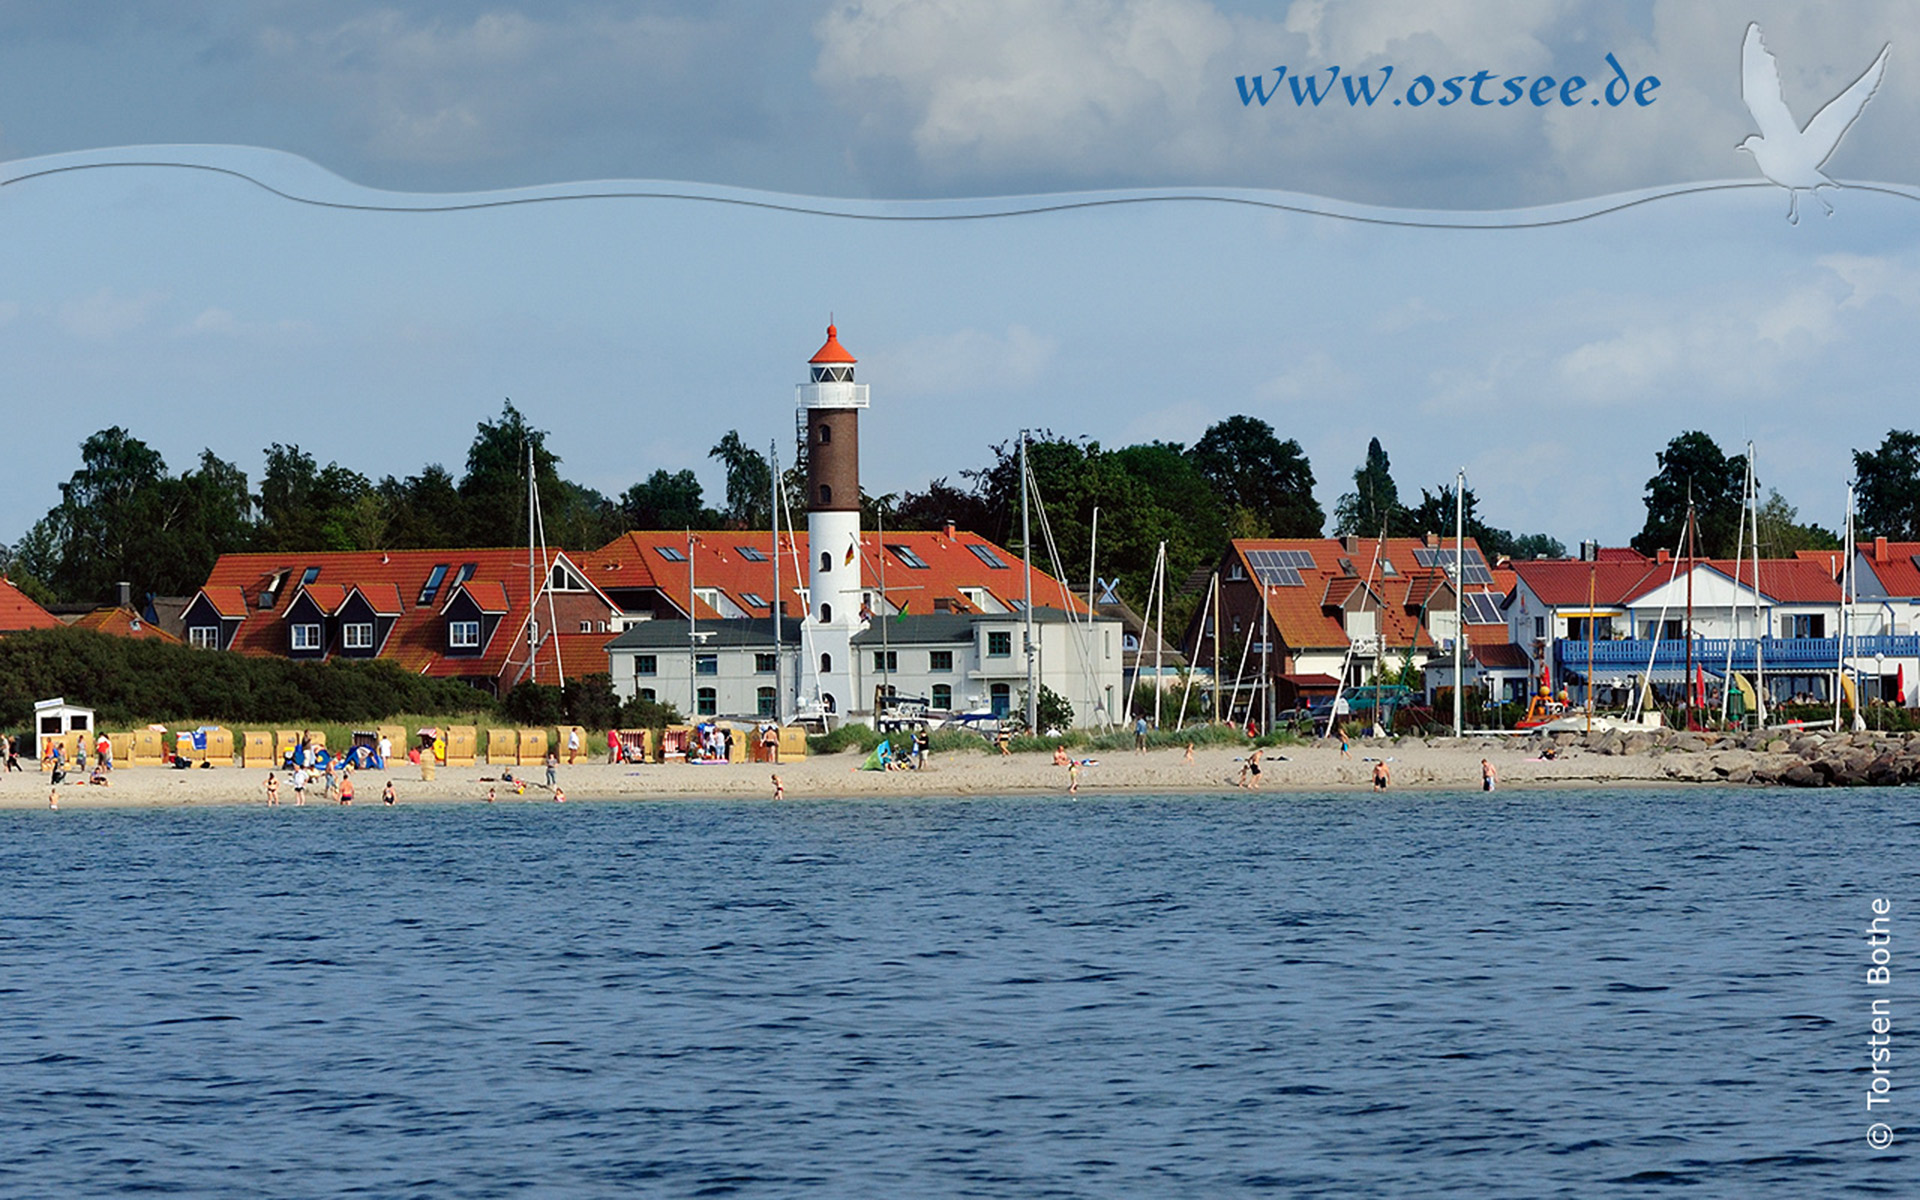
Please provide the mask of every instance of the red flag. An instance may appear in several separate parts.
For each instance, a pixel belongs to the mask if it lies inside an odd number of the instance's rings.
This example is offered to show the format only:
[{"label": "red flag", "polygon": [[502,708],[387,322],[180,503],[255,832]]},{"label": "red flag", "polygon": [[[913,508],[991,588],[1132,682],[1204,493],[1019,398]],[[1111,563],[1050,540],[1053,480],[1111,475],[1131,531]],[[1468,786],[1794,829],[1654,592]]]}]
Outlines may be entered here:
[{"label": "red flag", "polygon": [[1695,702],[1696,706],[1704,708],[1706,704],[1706,685],[1703,665],[1696,665],[1696,697]]},{"label": "red flag", "polygon": [[1897,679],[1896,700],[1897,704],[1904,707],[1906,703],[1906,693],[1904,677],[1904,663],[1897,666]]}]

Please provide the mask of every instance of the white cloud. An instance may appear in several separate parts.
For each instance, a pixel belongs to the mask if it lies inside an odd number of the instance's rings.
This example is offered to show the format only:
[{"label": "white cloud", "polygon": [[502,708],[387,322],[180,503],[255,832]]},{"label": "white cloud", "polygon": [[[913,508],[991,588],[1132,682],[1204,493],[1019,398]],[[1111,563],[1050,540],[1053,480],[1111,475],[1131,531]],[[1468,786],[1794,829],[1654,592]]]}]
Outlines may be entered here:
[{"label": "white cloud", "polygon": [[62,303],[57,310],[58,323],[70,334],[81,339],[97,341],[111,340],[145,325],[154,310],[164,298],[160,292],[149,291],[133,296],[123,296],[111,287],[105,287],[89,295]]},{"label": "white cloud", "polygon": [[908,396],[978,393],[988,388],[1004,391],[1025,389],[1037,382],[1055,355],[1056,341],[1020,325],[1012,325],[1002,337],[971,328],[947,334],[921,336],[892,347],[877,348],[861,365],[868,378],[886,378],[888,392]]}]

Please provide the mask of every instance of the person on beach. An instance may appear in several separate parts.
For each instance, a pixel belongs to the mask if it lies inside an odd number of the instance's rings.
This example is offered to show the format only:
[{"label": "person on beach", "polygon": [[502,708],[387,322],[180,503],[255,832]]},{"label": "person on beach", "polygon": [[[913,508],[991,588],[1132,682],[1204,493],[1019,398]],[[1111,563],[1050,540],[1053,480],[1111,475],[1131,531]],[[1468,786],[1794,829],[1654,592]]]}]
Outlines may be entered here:
[{"label": "person on beach", "polygon": [[321,790],[321,795],[323,799],[330,795],[337,797],[339,792],[333,759],[329,758],[323,770],[323,786]]},{"label": "person on beach", "polygon": [[495,789],[490,785],[485,802],[491,804],[496,803]]},{"label": "person on beach", "polygon": [[1372,772],[1372,782],[1373,790],[1377,792],[1386,790],[1390,782],[1390,769],[1384,760],[1375,763]]},{"label": "person on beach", "polygon": [[305,802],[305,791],[308,780],[307,772],[305,766],[296,766],[292,776],[292,787],[295,797],[295,806],[303,806]]},{"label": "person on beach", "polygon": [[1481,761],[1481,769],[1483,785],[1483,791],[1492,792],[1496,790],[1497,782],[1497,769],[1484,757]]},{"label": "person on beach", "polygon": [[92,786],[111,786],[111,781],[107,774],[105,766],[97,757],[94,766],[87,783]]},{"label": "person on beach", "polygon": [[279,806],[279,789],[280,785],[276,775],[270,772],[265,783],[264,788],[267,798],[266,802],[268,806]]},{"label": "person on beach", "polygon": [[1261,748],[1255,747],[1244,762],[1239,786],[1252,790],[1258,790],[1260,780],[1261,768],[1260,762],[1263,752]]},{"label": "person on beach", "polygon": [[568,765],[574,765],[580,748],[580,740],[579,729],[575,727],[568,730]]},{"label": "person on beach", "polygon": [[1011,757],[1011,732],[1003,727],[998,732],[996,739],[999,750],[1002,757]]},{"label": "person on beach", "polygon": [[1055,746],[1053,754],[1053,764],[1057,766],[1064,766],[1069,765],[1070,759],[1064,743]]},{"label": "person on beach", "polygon": [[395,805],[397,798],[392,780],[388,779],[385,783],[382,793],[382,802],[387,806],[391,806]]},{"label": "person on beach", "polygon": [[103,732],[96,741],[96,761],[104,770],[111,771],[113,768],[111,739]]},{"label": "person on beach", "polygon": [[1069,784],[1068,789],[1068,794],[1077,794],[1079,786],[1080,765],[1077,761],[1069,759],[1067,763]]},{"label": "person on beach", "polygon": [[1344,759],[1351,759],[1350,746],[1350,741],[1346,730],[1343,725],[1340,731],[1340,756]]},{"label": "person on beach", "polygon": [[19,741],[17,737],[9,737],[6,744],[6,757],[5,770],[9,772],[24,772],[18,761],[18,751]]},{"label": "person on beach", "polygon": [[1184,757],[1183,761],[1187,764],[1191,764],[1195,762],[1194,743],[1188,740],[1185,747]]},{"label": "person on beach", "polygon": [[352,806],[355,791],[350,771],[342,769],[337,792],[338,796],[338,803],[342,806]]},{"label": "person on beach", "polygon": [[556,786],[553,791],[553,800],[557,803],[562,803],[566,802],[566,794],[563,788]]},{"label": "person on beach", "polygon": [[773,786],[773,799],[777,801],[784,799],[785,791],[783,782],[778,774],[773,774],[771,778]]},{"label": "person on beach", "polygon": [[55,783],[50,784],[48,804],[51,810],[58,811],[58,783],[56,779]]},{"label": "person on beach", "polygon": [[770,722],[763,727],[761,734],[761,741],[764,761],[778,765],[779,761],[779,737],[778,728]]},{"label": "person on beach", "polygon": [[608,764],[616,764],[621,762],[623,757],[622,746],[618,731],[610,728],[607,735],[609,757]]},{"label": "person on beach", "polygon": [[378,740],[378,755],[380,759],[380,767],[384,768],[391,755],[391,739],[383,733]]},{"label": "person on beach", "polygon": [[1143,716],[1137,718],[1134,730],[1136,753],[1145,754],[1147,749],[1147,737],[1149,726],[1147,719]]},{"label": "person on beach", "polygon": [[557,774],[558,758],[557,751],[549,749],[546,758],[546,784],[550,789],[557,786]]}]

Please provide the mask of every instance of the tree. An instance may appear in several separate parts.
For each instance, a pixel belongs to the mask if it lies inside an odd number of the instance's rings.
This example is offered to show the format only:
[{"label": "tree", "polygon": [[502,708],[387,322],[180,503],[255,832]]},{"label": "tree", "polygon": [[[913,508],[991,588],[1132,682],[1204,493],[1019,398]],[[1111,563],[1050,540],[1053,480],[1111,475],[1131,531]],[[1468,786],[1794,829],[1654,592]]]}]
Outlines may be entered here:
[{"label": "tree", "polygon": [[436,463],[427,465],[419,474],[400,480],[390,475],[381,481],[376,490],[384,503],[389,546],[396,549],[421,549],[459,546],[467,525],[463,502],[454,479],[444,466]]},{"label": "tree", "polygon": [[1841,540],[1835,533],[1815,524],[1799,524],[1797,508],[1789,503],[1777,489],[1771,489],[1766,500],[1759,506],[1757,515],[1762,555],[1773,557],[1787,557],[1801,550],[1837,550],[1842,548]]},{"label": "tree", "polygon": [[659,468],[645,482],[633,485],[621,497],[620,508],[631,528],[654,530],[685,528],[709,528],[720,523],[716,515],[701,505],[702,487],[691,469],[671,473]]},{"label": "tree", "polygon": [[1354,472],[1354,491],[1343,495],[1335,506],[1335,534],[1368,537],[1393,536],[1405,529],[1396,486],[1391,475],[1389,458],[1377,437],[1369,440],[1365,463]]},{"label": "tree", "polygon": [[298,446],[274,443],[265,451],[267,460],[257,500],[261,514],[259,545],[264,550],[301,551],[371,549],[380,547],[360,544],[353,539],[356,530],[363,536],[378,536],[380,529],[377,519],[370,527],[364,498],[375,494],[367,477],[333,462],[319,469],[313,457]]},{"label": "tree", "polygon": [[[1476,494],[1470,486],[1464,489],[1464,534],[1475,541],[1488,560],[1504,556],[1520,559],[1565,557],[1565,545],[1545,534],[1517,535],[1486,523],[1478,517]],[[1406,534],[1415,536],[1437,532],[1445,541],[1451,538],[1456,522],[1456,509],[1453,485],[1443,484],[1433,491],[1422,488],[1420,504],[1404,513],[1400,525]]]},{"label": "tree", "polygon": [[1558,559],[1567,557],[1567,550],[1564,543],[1544,533],[1516,535],[1506,553],[1514,560],[1529,560],[1537,558]]},{"label": "tree", "polygon": [[721,459],[726,475],[727,520],[737,527],[751,529],[771,528],[771,507],[772,473],[766,457],[745,445],[737,431],[729,430],[709,452],[709,457]]},{"label": "tree", "polygon": [[465,524],[461,541],[468,546],[503,546],[524,544],[527,521],[527,464],[530,446],[544,511],[549,517],[562,499],[563,488],[556,467],[560,460],[545,448],[546,432],[532,428],[509,399],[496,422],[479,421],[467,456],[465,473],[458,486]]},{"label": "tree", "polygon": [[1857,513],[1856,523],[1859,536],[1867,538],[1882,537],[1900,541],[1920,540],[1920,436],[1910,431],[1890,430],[1877,451],[1853,451]]},{"label": "tree", "polygon": [[1313,494],[1315,480],[1309,463],[1297,440],[1281,441],[1267,422],[1249,416],[1237,415],[1210,426],[1187,455],[1195,468],[1212,486],[1219,504],[1230,514],[1241,514],[1257,536],[1292,537],[1319,537],[1325,516]]},{"label": "tree", "polygon": [[1744,508],[1745,455],[1728,458],[1706,433],[1695,431],[1678,435],[1655,457],[1660,471],[1647,481],[1645,495],[1647,515],[1643,530],[1630,541],[1634,549],[1652,558],[1661,550],[1688,552],[1682,538],[1690,499],[1695,515],[1695,535],[1699,557],[1721,558],[1734,556]]}]

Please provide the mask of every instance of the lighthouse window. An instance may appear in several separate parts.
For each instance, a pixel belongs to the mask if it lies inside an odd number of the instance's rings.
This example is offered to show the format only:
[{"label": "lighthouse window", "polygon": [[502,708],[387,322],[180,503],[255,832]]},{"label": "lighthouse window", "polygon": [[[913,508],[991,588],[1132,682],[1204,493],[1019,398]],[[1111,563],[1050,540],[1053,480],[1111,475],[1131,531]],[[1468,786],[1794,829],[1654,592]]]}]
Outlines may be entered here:
[{"label": "lighthouse window", "polygon": [[818,442],[822,444],[830,443],[832,439],[832,429],[830,425],[822,424],[818,426]]},{"label": "lighthouse window", "polygon": [[831,660],[831,654],[822,652],[820,660],[822,673],[830,673],[832,669]]},{"label": "lighthouse window", "polygon": [[820,556],[820,572],[825,573],[830,572],[831,568],[831,554],[828,552],[822,552]]},{"label": "lighthouse window", "polygon": [[820,488],[820,500],[823,505],[832,503],[832,492],[830,486],[823,484]]},{"label": "lighthouse window", "polygon": [[831,604],[823,602],[820,608],[820,621],[823,623],[831,623],[832,619],[832,613]]}]

